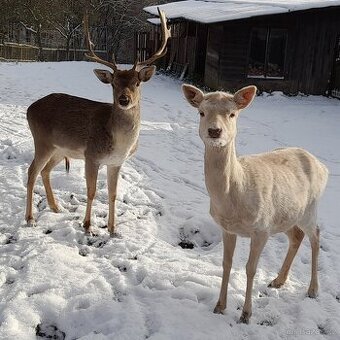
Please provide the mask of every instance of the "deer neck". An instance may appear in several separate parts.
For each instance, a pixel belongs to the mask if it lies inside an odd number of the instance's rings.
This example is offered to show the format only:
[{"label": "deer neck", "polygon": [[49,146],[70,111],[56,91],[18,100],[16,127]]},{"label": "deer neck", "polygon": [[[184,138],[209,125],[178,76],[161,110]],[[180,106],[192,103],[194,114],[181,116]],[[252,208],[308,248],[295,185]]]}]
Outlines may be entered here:
[{"label": "deer neck", "polygon": [[125,133],[134,132],[138,134],[140,127],[141,122],[140,111],[140,105],[139,100],[136,105],[126,110],[121,109],[116,103],[113,104],[112,121],[112,127],[113,131],[117,130],[117,132],[121,132]]},{"label": "deer neck", "polygon": [[241,190],[244,180],[244,172],[242,167],[236,156],[235,141],[234,139],[223,148],[219,148],[208,146],[205,147],[205,155],[204,159],[205,163],[205,177],[208,191],[211,197],[214,196],[219,197],[230,192],[232,190]]}]

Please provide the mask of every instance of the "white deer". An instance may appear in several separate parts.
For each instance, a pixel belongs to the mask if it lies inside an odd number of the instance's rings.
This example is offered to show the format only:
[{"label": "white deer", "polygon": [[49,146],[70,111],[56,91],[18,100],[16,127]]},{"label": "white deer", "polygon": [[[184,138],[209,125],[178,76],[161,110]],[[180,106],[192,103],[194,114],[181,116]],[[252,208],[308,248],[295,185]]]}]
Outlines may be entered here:
[{"label": "white deer", "polygon": [[251,238],[249,259],[246,266],[247,282],[245,301],[242,314],[239,321],[248,324],[252,313],[252,301],[251,297],[255,273],[260,255],[269,237],[278,232],[285,232],[289,239],[289,249],[279,274],[268,286],[278,288],[285,283],[290,267],[305,233],[309,238],[312,250],[312,261],[311,280],[308,292],[309,297],[316,297],[318,289],[317,271],[319,247],[319,229],[316,223],[318,201],[327,183],[328,173],[327,167],[308,152],[300,148],[288,148],[278,149],[271,152],[238,157],[236,156],[235,141],[237,130],[236,122],[240,111],[250,105],[256,93],[256,86],[249,86],[241,89],[233,95],[223,92],[204,93],[196,87],[189,85],[183,85],[183,92],[188,102],[200,111],[200,121],[199,134],[205,145],[204,165],[206,186],[210,197],[210,213],[214,220],[222,227],[224,248],[222,284],[219,299],[214,310],[215,313],[221,313],[225,310],[227,302],[227,289],[237,235]]},{"label": "white deer", "polygon": [[125,160],[136,151],[141,123],[140,112],[140,84],[149,80],[155,72],[156,66],[149,66],[159,58],[165,55],[167,41],[171,34],[166,25],[166,18],[164,12],[159,11],[162,30],[162,43],[158,51],[148,59],[142,62],[136,61],[132,69],[128,70],[119,70],[113,58],[113,62],[109,62],[100,58],[95,54],[88,29],[88,15],[84,19],[85,29],[89,47],[88,59],[105,65],[111,68],[113,73],[107,70],[93,70],[99,80],[113,87],[114,104],[97,102],[83,98],[57,93],[51,94],[33,103],[27,110],[28,123],[33,136],[35,148],[35,155],[28,171],[26,220],[29,225],[35,225],[32,209],[33,188],[39,173],[41,173],[49,207],[55,212],[59,212],[59,207],[55,200],[50,183],[50,172],[57,164],[65,158],[85,159],[85,173],[87,188],[87,206],[83,225],[87,234],[91,232],[91,213],[92,203],[95,196],[98,170],[101,165],[107,165],[108,188],[109,194],[109,211],[108,230],[112,236],[115,231],[115,205],[118,177],[120,169]]}]

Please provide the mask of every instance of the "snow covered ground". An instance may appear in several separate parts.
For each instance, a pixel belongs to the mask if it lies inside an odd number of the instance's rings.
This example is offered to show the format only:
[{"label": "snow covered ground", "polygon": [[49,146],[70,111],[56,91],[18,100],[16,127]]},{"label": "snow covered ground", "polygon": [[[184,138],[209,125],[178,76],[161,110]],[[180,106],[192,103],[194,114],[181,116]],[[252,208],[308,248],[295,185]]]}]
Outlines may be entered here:
[{"label": "snow covered ground", "polygon": [[[245,266],[248,253],[249,240],[239,238],[230,279],[228,307],[224,316],[211,313],[218,298],[222,272],[222,247],[220,230],[209,215],[209,201],[204,184],[203,169],[203,145],[198,136],[198,115],[183,99],[179,82],[159,75],[143,86],[142,113],[143,123],[137,155],[124,165],[119,183],[118,208],[118,231],[121,237],[110,239],[105,228],[108,209],[105,168],[100,171],[97,197],[93,213],[99,237],[85,238],[80,224],[85,212],[86,193],[83,162],[71,161],[71,173],[66,176],[63,163],[56,167],[52,176],[52,186],[64,211],[55,215],[46,205],[45,194],[40,178],[35,188],[35,206],[38,222],[37,228],[27,228],[24,223],[25,189],[27,169],[33,157],[33,145],[25,115],[28,104],[51,92],[63,92],[103,101],[112,101],[111,88],[100,83],[91,72],[96,64],[83,62],[62,63],[0,63],[0,339],[30,340],[37,336],[59,339],[124,339],[128,340],[151,339],[157,340],[178,339],[200,340],[221,339],[340,339],[340,228],[339,223],[340,177],[340,101],[321,97],[286,97],[279,93],[257,97],[252,105],[240,116],[237,144],[239,154],[256,153],[284,146],[302,146],[317,156],[331,169],[329,183],[320,207],[321,245],[319,270],[320,294],[316,301],[305,297],[310,278],[311,251],[308,240],[304,240],[294,262],[289,280],[281,290],[267,288],[267,284],[275,277],[283,261],[287,246],[287,236],[279,234],[269,240],[261,257],[253,291],[253,315],[250,325],[237,324],[243,304],[246,284]],[[181,242],[190,248],[185,250],[178,246]]]}]

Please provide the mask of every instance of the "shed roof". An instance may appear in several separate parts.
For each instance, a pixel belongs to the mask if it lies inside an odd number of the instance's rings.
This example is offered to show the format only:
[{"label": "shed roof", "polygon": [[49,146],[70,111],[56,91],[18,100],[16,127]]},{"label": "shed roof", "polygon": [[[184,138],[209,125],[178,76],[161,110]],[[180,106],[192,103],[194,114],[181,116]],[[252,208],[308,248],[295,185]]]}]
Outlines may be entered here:
[{"label": "shed roof", "polygon": [[[206,24],[211,23],[240,19],[265,15],[285,13],[295,11],[317,8],[321,8],[335,6],[340,6],[340,0],[188,0],[162,4],[164,5],[144,7],[144,11],[157,16],[157,7],[164,11],[169,19],[185,19]],[[149,21],[156,24],[160,21],[157,19],[149,19]]]}]

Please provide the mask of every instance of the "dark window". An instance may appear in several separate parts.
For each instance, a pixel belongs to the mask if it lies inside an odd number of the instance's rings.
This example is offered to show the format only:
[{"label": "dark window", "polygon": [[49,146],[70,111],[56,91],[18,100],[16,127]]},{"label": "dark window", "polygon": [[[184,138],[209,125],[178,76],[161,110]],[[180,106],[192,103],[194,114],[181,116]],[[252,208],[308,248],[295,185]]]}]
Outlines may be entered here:
[{"label": "dark window", "polygon": [[287,30],[283,29],[259,28],[255,28],[252,32],[251,39],[248,70],[248,77],[278,78],[284,78],[284,66],[287,38]]}]

